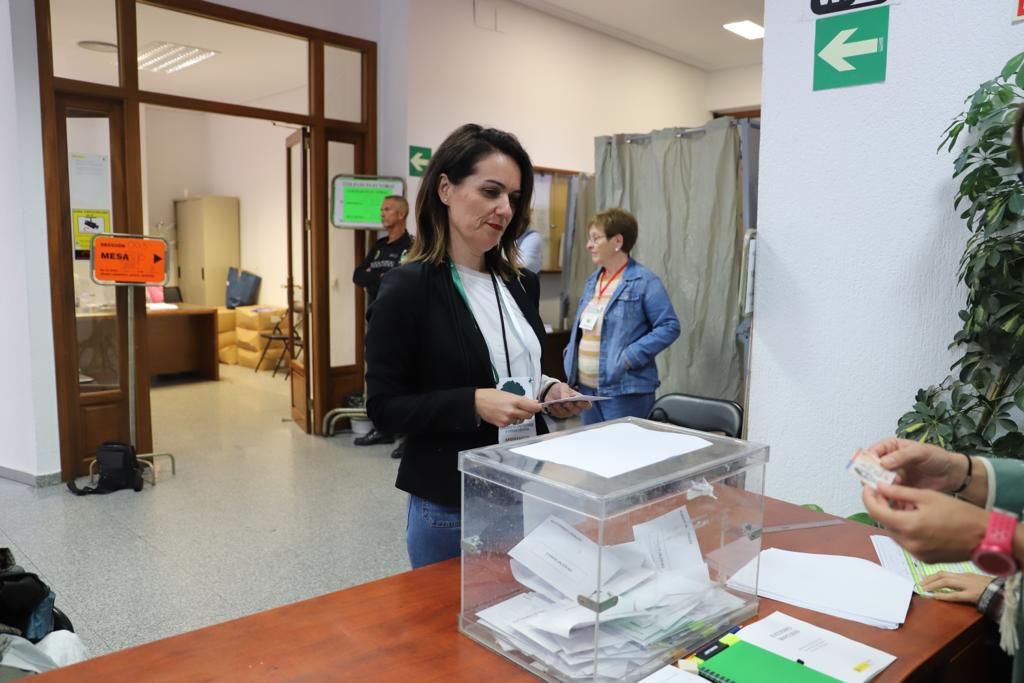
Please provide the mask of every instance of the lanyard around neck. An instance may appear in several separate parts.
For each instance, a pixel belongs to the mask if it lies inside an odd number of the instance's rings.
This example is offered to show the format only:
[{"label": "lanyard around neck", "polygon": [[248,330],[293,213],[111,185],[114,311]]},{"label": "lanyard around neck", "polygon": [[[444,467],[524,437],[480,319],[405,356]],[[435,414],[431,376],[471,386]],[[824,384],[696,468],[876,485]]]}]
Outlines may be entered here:
[{"label": "lanyard around neck", "polygon": [[[497,282],[493,272],[489,272],[494,290],[496,301],[498,306],[499,318],[501,323],[502,339],[504,348],[507,372],[507,377],[512,377],[511,365],[504,320],[503,309],[500,298]],[[460,275],[454,263],[449,261],[449,267],[454,286],[462,298],[472,315],[472,309]],[[491,359],[490,365],[495,384],[498,384],[499,379],[497,371]],[[479,325],[477,327],[479,331]]]},{"label": "lanyard around neck", "polygon": [[598,298],[603,297],[604,293],[608,288],[624,270],[628,264],[628,261],[621,266],[603,286],[602,285],[603,279],[607,271],[603,268],[598,283],[599,291]]}]

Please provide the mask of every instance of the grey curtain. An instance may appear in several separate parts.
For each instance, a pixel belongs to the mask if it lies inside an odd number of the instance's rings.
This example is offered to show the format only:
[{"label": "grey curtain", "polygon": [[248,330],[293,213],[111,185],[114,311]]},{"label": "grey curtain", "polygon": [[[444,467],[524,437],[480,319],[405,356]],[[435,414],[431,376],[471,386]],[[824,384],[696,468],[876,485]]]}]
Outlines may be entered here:
[{"label": "grey curtain", "polygon": [[[738,169],[739,135],[732,119],[718,119],[699,129],[666,129],[643,135],[604,136],[595,139],[597,211],[618,206],[635,214],[639,223],[639,238],[631,255],[663,279],[681,323],[681,337],[657,358],[663,393],[680,392],[736,400],[741,400],[740,357],[735,333],[739,322],[738,290],[741,240]],[[577,230],[574,248],[585,255],[586,228]],[[585,277],[594,268],[581,268]]]},{"label": "grey curtain", "polygon": [[570,195],[575,199],[572,212],[571,249],[565,255],[566,263],[563,264],[563,291],[566,301],[566,314],[567,326],[572,326],[579,301],[582,296],[586,281],[595,268],[587,250],[588,221],[596,212],[595,180],[593,176],[581,175],[572,179]]}]

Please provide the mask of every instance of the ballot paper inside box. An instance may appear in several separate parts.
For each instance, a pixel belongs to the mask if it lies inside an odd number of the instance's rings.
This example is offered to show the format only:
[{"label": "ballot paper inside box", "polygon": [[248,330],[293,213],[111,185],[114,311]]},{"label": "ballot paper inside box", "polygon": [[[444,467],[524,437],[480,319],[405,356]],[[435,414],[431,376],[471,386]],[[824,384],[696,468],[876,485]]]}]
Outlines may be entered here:
[{"label": "ballot paper inside box", "polygon": [[767,446],[633,418],[625,419],[460,453],[459,464],[463,479],[462,520],[462,599],[459,626],[466,635],[547,681],[637,681],[757,613],[757,597],[726,586],[733,574],[758,559],[761,548],[764,472],[768,459]]}]

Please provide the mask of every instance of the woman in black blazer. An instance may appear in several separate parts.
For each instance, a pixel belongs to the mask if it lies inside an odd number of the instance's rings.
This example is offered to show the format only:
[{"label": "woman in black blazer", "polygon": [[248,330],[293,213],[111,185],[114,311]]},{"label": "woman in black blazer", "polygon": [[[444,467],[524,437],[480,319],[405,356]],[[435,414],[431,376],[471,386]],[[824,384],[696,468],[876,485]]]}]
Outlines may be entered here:
[{"label": "woman in black blazer", "polygon": [[[417,235],[405,264],[388,272],[369,311],[366,340],[368,415],[381,431],[407,434],[396,486],[409,493],[407,546],[413,568],[459,556],[461,536],[459,450],[499,443],[499,430],[510,439],[535,432],[546,433],[539,401],[575,395],[565,383],[540,374],[540,352],[545,332],[538,313],[539,283],[536,275],[518,268],[516,238],[526,229],[533,184],[532,163],[513,135],[467,123],[452,133],[432,156],[417,197]],[[568,403],[550,407],[550,414],[560,417],[576,415],[590,404]],[[511,379],[526,390],[525,396],[498,389]]]}]

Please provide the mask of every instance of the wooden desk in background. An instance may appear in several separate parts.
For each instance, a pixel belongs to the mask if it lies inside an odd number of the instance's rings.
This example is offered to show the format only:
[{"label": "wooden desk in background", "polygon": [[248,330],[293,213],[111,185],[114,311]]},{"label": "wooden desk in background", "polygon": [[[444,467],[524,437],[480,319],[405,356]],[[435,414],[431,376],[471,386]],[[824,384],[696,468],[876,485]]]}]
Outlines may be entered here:
[{"label": "wooden desk in background", "polygon": [[[219,381],[218,336],[217,309],[187,304],[177,304],[178,308],[162,310],[152,309],[147,311],[147,329],[144,355],[138,360],[148,368],[150,376],[183,373],[191,373],[201,379]],[[76,313],[79,330],[80,371],[90,378],[89,382],[83,382],[89,389],[93,378],[99,376],[100,382],[90,388],[97,389],[110,388],[110,383],[117,384],[117,365],[116,338],[118,327],[114,313],[109,310]]]},{"label": "wooden desk in background", "polygon": [[[458,633],[457,623],[460,595],[460,561],[452,560],[105,656],[46,674],[37,680],[53,683],[65,681],[325,681],[330,680],[420,682],[477,681],[482,682],[537,681],[531,674]],[[995,630],[971,607],[914,597],[905,625],[895,631],[884,630],[765,599],[760,600],[759,618],[779,610],[893,654],[898,659],[874,680],[880,683],[903,681],[995,681],[988,642]],[[800,551],[844,554],[876,559],[868,536],[879,530],[849,521],[843,525],[772,533],[764,536],[765,546]],[[786,524],[830,517],[776,500],[765,499],[765,524]]]},{"label": "wooden desk in background", "polygon": [[172,374],[190,372],[203,379],[219,381],[218,338],[217,309],[178,303],[178,309],[168,310],[151,310],[147,312],[146,362],[150,375]]}]

